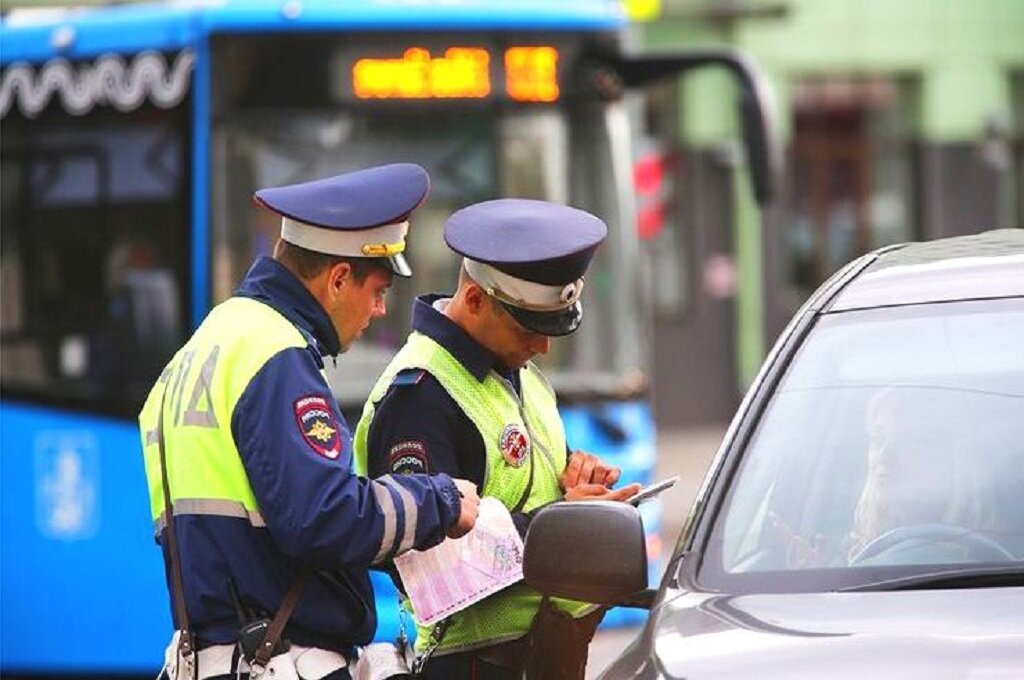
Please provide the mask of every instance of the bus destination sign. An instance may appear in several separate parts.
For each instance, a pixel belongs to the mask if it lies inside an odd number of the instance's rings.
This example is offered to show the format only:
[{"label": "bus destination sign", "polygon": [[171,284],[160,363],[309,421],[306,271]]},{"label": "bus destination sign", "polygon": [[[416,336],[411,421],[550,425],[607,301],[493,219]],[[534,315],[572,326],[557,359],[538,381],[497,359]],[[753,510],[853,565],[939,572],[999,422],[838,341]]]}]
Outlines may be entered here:
[{"label": "bus destination sign", "polygon": [[432,52],[426,47],[407,47],[398,57],[362,57],[355,59],[351,69],[352,94],[359,100],[374,100],[485,99],[499,94],[503,80],[505,96],[516,102],[556,102],[559,97],[558,67],[559,53],[554,46],[515,46],[505,48],[497,65],[492,55],[499,50],[470,46],[454,46]]}]

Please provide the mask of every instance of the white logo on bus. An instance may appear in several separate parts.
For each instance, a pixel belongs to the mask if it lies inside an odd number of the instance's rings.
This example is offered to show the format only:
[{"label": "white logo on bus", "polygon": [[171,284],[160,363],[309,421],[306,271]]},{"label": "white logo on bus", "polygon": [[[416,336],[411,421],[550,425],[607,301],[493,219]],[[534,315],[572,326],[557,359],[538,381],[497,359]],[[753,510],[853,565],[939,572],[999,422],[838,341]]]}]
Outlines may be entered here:
[{"label": "white logo on bus", "polygon": [[36,509],[37,527],[44,536],[62,540],[81,540],[93,537],[99,529],[99,449],[93,436],[85,431],[38,434],[35,445],[36,493]]},{"label": "white logo on bus", "polygon": [[38,68],[23,62],[13,64],[4,71],[0,83],[0,118],[4,117],[15,102],[26,117],[34,118],[44,110],[54,95],[58,95],[65,111],[76,116],[85,115],[98,105],[108,104],[123,112],[135,110],[147,99],[158,108],[172,108],[181,102],[187,92],[195,59],[192,51],[187,50],[178,54],[172,66],[168,67],[162,54],[152,51],[141,52],[127,63],[122,57],[114,54],[104,55],[93,63],[76,67],[64,59],[55,59]]}]

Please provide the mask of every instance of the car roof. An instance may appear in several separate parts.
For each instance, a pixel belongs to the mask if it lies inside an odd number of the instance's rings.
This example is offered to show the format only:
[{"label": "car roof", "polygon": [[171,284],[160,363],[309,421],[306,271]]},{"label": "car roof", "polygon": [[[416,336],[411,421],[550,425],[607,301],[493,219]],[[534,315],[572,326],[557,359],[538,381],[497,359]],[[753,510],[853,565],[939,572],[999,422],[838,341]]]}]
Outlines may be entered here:
[{"label": "car roof", "polygon": [[833,299],[827,310],[831,312],[947,301],[1024,296],[1024,228],[1011,228],[886,248],[873,254],[873,261],[859,272]]}]

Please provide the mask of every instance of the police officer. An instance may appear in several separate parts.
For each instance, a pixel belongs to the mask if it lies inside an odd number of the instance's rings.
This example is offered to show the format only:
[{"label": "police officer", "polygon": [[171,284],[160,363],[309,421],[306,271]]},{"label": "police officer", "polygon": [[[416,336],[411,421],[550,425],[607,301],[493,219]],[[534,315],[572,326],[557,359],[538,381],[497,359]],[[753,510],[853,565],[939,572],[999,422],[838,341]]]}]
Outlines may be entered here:
[{"label": "police officer", "polygon": [[[301,572],[312,569],[284,632],[298,676],[306,680],[349,678],[346,667],[355,646],[370,642],[377,625],[368,568],[413,547],[425,548],[468,531],[475,520],[478,502],[474,485],[443,473],[381,477],[372,481],[353,475],[351,434],[323,374],[324,358],[344,352],[385,309],[384,296],[394,277],[411,275],[403,254],[410,215],[426,196],[429,183],[424,169],[410,163],[373,168],[313,182],[257,191],[256,203],[282,216],[281,236],[272,256],[256,260],[233,297],[215,307],[163,371],[140,414],[151,507],[165,559],[173,603],[175,587],[166,518],[160,455],[163,448],[183,590],[184,612],[195,636],[199,678],[230,677],[249,668],[235,649],[241,623],[255,616],[272,617]],[[184,614],[171,605],[180,629]]]},{"label": "police officer", "polygon": [[[457,292],[452,296],[428,295],[416,299],[413,311],[413,332],[373,389],[356,431],[356,468],[375,476],[445,472],[475,481],[484,496],[494,496],[507,506],[519,531],[525,535],[532,513],[555,500],[598,499],[622,500],[638,490],[638,484],[612,491],[620,472],[589,454],[569,451],[552,389],[531,359],[550,350],[551,337],[571,334],[581,323],[584,272],[608,230],[598,217],[570,207],[535,200],[501,199],[473,205],[453,214],[445,226],[447,245],[464,257]],[[453,615],[444,629],[419,627],[418,651],[436,646],[424,669],[427,678],[510,678],[522,676],[524,662],[536,640],[527,635],[541,606],[541,595],[519,583]],[[581,632],[559,648],[558,659],[541,659],[541,665],[563,669],[552,674],[582,677],[588,643],[601,614],[583,617],[594,608],[561,600],[545,614]]]}]

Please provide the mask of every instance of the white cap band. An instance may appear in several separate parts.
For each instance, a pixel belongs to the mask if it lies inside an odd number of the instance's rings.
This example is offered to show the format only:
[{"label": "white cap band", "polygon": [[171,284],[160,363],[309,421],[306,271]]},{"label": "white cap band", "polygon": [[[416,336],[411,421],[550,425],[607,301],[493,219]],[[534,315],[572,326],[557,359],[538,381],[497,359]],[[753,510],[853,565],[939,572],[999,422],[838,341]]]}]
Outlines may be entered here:
[{"label": "white cap band", "polygon": [[559,311],[569,308],[579,299],[584,283],[583,277],[566,285],[547,285],[521,279],[505,273],[490,265],[465,257],[463,262],[469,276],[492,296],[521,308],[536,311]]},{"label": "white cap band", "polygon": [[405,250],[405,239],[409,226],[409,221],[379,226],[367,229],[353,230],[336,229],[314,226],[283,216],[281,232],[281,238],[290,243],[312,251],[338,256],[361,257],[378,257],[393,256]]}]

